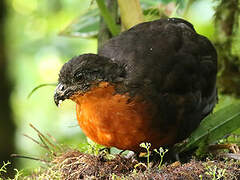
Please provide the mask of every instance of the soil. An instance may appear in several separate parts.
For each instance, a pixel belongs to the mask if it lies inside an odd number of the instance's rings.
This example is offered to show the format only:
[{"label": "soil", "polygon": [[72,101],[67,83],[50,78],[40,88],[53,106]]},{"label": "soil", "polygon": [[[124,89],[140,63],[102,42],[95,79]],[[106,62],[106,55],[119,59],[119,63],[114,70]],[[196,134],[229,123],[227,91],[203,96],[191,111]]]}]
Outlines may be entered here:
[{"label": "soil", "polygon": [[133,157],[129,158],[119,155],[110,155],[102,154],[97,156],[80,152],[76,150],[70,150],[59,155],[55,156],[47,168],[42,168],[39,172],[35,173],[31,176],[34,179],[62,179],[67,180],[90,179],[110,179],[115,180],[126,179],[143,180],[147,179],[174,180],[190,180],[201,179],[199,180],[225,179],[229,180],[233,179],[237,180],[240,179],[240,161],[229,159],[223,159],[219,158],[215,159],[207,159],[204,161],[200,161],[192,159],[189,162],[182,164],[178,161],[168,164],[166,163],[159,168],[157,164],[150,163],[148,168],[146,164],[138,161]]}]

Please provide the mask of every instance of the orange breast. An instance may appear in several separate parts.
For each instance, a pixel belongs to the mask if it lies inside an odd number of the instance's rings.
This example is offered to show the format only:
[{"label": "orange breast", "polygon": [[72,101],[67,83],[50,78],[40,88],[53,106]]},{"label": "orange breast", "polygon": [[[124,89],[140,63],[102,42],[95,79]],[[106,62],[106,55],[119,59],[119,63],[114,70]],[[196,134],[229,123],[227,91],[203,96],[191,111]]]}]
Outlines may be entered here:
[{"label": "orange breast", "polygon": [[154,127],[154,124],[152,116],[151,105],[145,102],[134,99],[128,103],[129,96],[126,94],[123,95],[115,93],[114,87],[106,83],[101,83],[99,86],[94,88],[90,91],[81,96],[76,96],[72,99],[77,103],[77,117],[79,125],[88,137],[97,143],[110,147],[116,147],[120,149],[125,149],[137,151],[140,149],[138,145],[142,142],[150,142],[154,148],[165,145],[173,144],[176,136],[176,129],[169,129],[169,132],[161,132],[161,127]]}]

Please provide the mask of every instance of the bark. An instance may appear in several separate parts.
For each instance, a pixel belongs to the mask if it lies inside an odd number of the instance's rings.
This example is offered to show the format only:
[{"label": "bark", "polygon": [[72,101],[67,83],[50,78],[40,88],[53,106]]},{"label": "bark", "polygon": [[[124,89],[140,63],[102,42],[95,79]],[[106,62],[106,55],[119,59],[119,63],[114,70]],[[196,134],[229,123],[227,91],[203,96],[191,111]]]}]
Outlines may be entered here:
[{"label": "bark", "polygon": [[11,175],[13,172],[13,166],[14,164],[10,156],[11,154],[15,152],[14,137],[15,132],[15,128],[12,116],[12,112],[10,104],[10,96],[12,89],[12,87],[9,78],[8,80],[7,69],[7,61],[6,48],[5,33],[6,31],[5,22],[7,14],[6,9],[6,1],[2,0],[0,2],[0,143],[0,165],[1,167],[3,161],[8,162],[6,161],[11,161],[11,167],[8,167],[8,175]]},{"label": "bark", "polygon": [[216,8],[215,17],[216,39],[216,47],[218,51],[219,58],[219,71],[218,86],[221,93],[227,94],[231,94],[235,95],[240,96],[240,59],[239,54],[234,54],[232,50],[235,39],[239,37],[239,23],[240,5],[239,7],[240,0],[221,0]]}]

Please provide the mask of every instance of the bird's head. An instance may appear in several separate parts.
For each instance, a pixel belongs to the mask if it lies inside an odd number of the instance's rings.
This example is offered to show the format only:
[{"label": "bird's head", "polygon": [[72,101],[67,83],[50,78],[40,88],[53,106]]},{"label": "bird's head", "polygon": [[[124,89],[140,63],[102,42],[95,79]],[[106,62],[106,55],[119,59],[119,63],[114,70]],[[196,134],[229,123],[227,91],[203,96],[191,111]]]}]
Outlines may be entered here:
[{"label": "bird's head", "polygon": [[115,63],[108,58],[96,55],[97,54],[84,54],[77,57],[72,58],[71,60],[64,64],[59,74],[58,84],[55,91],[54,98],[56,105],[59,105],[63,101],[70,98],[74,95],[79,94],[83,94],[88,91],[94,86],[98,85],[101,82],[115,83],[119,83],[124,80],[125,73],[124,66],[121,66]]}]

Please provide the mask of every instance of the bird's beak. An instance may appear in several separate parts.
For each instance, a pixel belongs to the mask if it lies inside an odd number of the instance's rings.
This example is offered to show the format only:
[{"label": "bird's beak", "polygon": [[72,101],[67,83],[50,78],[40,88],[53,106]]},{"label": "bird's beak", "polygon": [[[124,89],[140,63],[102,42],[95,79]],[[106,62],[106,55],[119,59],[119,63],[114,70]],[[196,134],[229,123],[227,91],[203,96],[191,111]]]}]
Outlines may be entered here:
[{"label": "bird's beak", "polygon": [[54,97],[55,104],[59,107],[64,100],[68,98],[67,95],[67,90],[65,89],[63,84],[59,83],[56,88],[55,90]]}]

